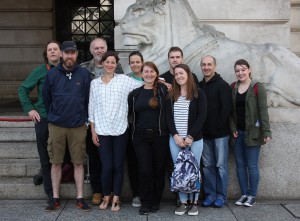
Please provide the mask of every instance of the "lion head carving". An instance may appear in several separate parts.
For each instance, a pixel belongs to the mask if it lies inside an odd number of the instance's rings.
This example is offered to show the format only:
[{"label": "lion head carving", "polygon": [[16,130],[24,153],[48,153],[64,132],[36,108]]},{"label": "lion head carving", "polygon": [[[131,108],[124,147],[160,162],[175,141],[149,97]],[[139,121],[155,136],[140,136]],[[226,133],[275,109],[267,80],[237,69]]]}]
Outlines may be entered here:
[{"label": "lion head carving", "polygon": [[252,67],[253,77],[259,81],[265,84],[269,97],[269,105],[276,107],[280,106],[285,107],[300,107],[300,91],[297,83],[300,78],[300,59],[291,52],[282,46],[274,44],[247,44],[231,40],[218,31],[214,27],[207,25],[199,25],[195,15],[187,0],[137,0],[136,3],[128,7],[125,15],[120,22],[120,27],[125,40],[123,45],[131,45],[138,46],[145,59],[155,62],[162,73],[169,69],[167,58],[167,53],[170,47],[175,46],[182,48],[184,55],[184,60],[198,77],[202,78],[199,62],[204,55],[209,54],[215,57],[217,61],[217,71],[229,84],[235,80],[233,68],[235,61],[241,58],[247,59]]}]

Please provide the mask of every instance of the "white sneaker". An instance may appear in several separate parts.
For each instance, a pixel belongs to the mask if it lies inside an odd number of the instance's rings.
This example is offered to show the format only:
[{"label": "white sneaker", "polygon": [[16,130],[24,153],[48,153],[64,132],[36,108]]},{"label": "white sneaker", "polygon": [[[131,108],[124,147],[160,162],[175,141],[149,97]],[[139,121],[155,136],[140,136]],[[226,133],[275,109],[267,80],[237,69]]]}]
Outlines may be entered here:
[{"label": "white sneaker", "polygon": [[182,203],[180,206],[175,212],[176,215],[184,215],[188,210],[188,206],[186,205],[188,204]]},{"label": "white sneaker", "polygon": [[244,204],[247,200],[247,195],[243,195],[239,198],[241,199],[238,199],[235,203],[235,205],[241,206],[245,205]]},{"label": "white sneaker", "polygon": [[247,200],[244,204],[244,206],[248,207],[252,207],[256,202],[255,197],[251,196],[249,196],[248,195]]},{"label": "white sneaker", "polygon": [[136,196],[138,197],[134,197],[132,201],[132,206],[135,207],[141,207],[141,204],[140,197]]},{"label": "white sneaker", "polygon": [[194,216],[198,215],[199,211],[198,210],[198,205],[194,204],[190,207],[190,208],[188,212],[188,215],[193,216]]}]

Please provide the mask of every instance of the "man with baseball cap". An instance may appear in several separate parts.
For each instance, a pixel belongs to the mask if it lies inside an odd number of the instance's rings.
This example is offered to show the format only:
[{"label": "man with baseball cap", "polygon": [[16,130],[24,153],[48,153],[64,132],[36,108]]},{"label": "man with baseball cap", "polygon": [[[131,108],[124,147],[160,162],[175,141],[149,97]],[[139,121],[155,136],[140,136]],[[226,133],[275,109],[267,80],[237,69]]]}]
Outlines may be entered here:
[{"label": "man with baseball cap", "polygon": [[61,178],[61,165],[63,162],[67,144],[69,150],[72,162],[74,166],[74,176],[77,192],[77,202],[76,207],[85,211],[90,211],[91,207],[87,204],[83,198],[83,191],[84,169],[83,163],[85,156],[85,142],[87,130],[86,126],[88,109],[89,93],[91,78],[91,73],[86,69],[81,67],[76,63],[78,54],[77,47],[73,41],[65,41],[62,45],[62,61],[57,67],[50,70],[45,77],[45,82],[43,88],[43,99],[48,115],[49,128],[48,151],[49,157],[52,164],[51,175],[53,190],[53,199],[46,208],[45,211],[53,211],[59,208],[60,204],[59,197],[59,190]]}]

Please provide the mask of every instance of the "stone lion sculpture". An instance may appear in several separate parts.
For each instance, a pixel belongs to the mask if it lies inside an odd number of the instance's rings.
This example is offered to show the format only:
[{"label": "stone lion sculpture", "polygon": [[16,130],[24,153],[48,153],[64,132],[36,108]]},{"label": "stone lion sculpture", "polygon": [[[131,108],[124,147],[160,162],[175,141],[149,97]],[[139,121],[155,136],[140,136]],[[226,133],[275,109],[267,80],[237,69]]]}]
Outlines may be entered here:
[{"label": "stone lion sculpture", "polygon": [[268,92],[268,102],[269,106],[277,107],[296,108],[300,108],[300,87],[298,82],[300,79],[300,59],[294,54],[282,46],[274,44],[248,44],[235,41],[226,37],[212,26],[206,25],[200,25],[197,21],[196,17],[187,0],[138,0],[128,8],[126,13],[120,22],[120,26],[124,39],[124,44],[137,46],[144,56],[145,60],[153,61],[158,66],[161,74],[169,69],[167,58],[167,53],[170,47],[174,46],[178,46],[183,50],[184,56],[184,62],[188,64],[194,73],[201,79],[202,75],[199,64],[201,58],[205,55],[209,54],[215,57],[217,61],[217,72],[221,74],[228,83],[232,83],[235,79],[233,66],[236,60],[242,58],[248,60],[252,68],[253,77],[265,85]]}]

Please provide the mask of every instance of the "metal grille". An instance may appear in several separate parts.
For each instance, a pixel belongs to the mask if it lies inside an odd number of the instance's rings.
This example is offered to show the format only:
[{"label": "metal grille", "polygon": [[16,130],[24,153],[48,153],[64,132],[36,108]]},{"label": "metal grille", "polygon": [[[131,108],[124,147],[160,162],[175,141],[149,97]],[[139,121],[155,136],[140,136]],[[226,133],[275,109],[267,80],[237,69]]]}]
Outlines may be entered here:
[{"label": "metal grille", "polygon": [[[92,56],[89,51],[89,45],[92,40],[97,37],[104,37],[107,41],[109,51],[110,50],[114,50],[114,28],[115,24],[114,19],[113,4],[113,0],[81,0],[83,1],[76,0],[62,1],[56,0],[57,4],[64,7],[56,7],[58,13],[56,13],[56,18],[58,20],[67,19],[68,16],[70,21],[63,21],[64,28],[60,23],[56,22],[57,26],[65,29],[61,31],[63,34],[57,33],[58,40],[62,41],[67,40],[71,40],[75,41],[78,47],[79,51],[78,62],[81,63],[81,62],[91,60]],[[57,16],[62,16],[61,18]],[[65,27],[68,25],[70,27]],[[69,12],[63,11],[65,10]]]}]

